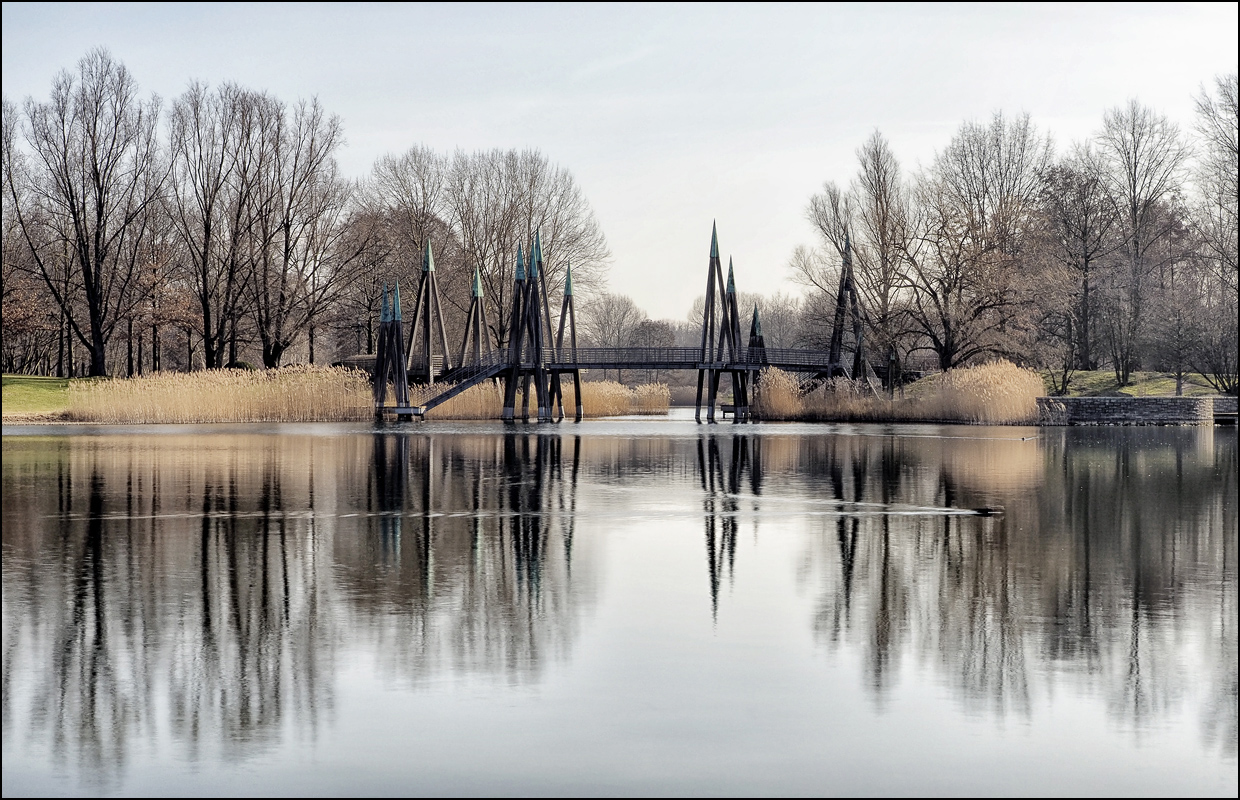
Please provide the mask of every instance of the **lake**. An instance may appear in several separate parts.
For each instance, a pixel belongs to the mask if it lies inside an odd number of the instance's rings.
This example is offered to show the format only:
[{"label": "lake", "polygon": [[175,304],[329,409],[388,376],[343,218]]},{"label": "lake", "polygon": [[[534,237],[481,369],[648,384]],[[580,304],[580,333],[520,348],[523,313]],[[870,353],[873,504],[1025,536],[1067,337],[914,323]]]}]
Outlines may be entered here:
[{"label": "lake", "polygon": [[677,409],[669,419],[615,419],[553,425],[430,422],[404,425],[5,426],[3,440],[3,794],[708,794],[1237,795],[1237,445],[1235,428],[1059,428],[783,424],[699,426]]}]

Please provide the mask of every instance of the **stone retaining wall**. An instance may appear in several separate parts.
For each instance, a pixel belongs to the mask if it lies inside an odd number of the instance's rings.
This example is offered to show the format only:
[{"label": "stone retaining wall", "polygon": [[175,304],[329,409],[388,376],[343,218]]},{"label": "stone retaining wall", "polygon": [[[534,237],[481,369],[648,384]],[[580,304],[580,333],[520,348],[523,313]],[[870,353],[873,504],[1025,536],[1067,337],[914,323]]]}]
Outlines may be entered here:
[{"label": "stone retaining wall", "polygon": [[1041,397],[1037,399],[1039,411],[1039,425],[1212,425],[1214,421],[1214,398],[1186,397]]},{"label": "stone retaining wall", "polygon": [[1213,398],[1213,411],[1215,415],[1229,414],[1233,415],[1237,414],[1238,402],[1239,398],[1235,396],[1219,396]]}]

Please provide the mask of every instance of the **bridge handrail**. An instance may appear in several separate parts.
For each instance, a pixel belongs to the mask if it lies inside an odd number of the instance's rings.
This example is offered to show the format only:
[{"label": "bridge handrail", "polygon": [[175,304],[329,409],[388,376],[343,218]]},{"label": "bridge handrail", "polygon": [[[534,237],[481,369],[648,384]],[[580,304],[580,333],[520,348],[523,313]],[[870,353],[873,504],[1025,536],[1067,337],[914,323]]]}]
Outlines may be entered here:
[{"label": "bridge handrail", "polygon": [[[549,366],[585,363],[598,364],[623,364],[646,363],[653,365],[675,365],[685,368],[692,368],[704,361],[699,347],[577,347],[565,348],[554,356],[549,350],[544,352],[543,364]],[[768,364],[775,366],[821,367],[825,369],[829,364],[828,354],[817,349],[769,348],[741,348],[734,359],[728,359],[727,353],[716,354],[713,363]],[[510,363],[508,349],[486,352],[479,361],[458,366],[444,374],[448,376],[462,376],[468,374],[467,370],[488,368]],[[521,362],[522,366],[533,366],[527,355]]]}]

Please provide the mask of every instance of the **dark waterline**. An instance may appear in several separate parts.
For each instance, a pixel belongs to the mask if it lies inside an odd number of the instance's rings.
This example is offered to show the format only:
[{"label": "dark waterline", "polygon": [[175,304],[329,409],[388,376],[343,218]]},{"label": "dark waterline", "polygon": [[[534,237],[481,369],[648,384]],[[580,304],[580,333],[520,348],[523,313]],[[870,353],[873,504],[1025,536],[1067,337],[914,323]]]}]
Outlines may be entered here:
[{"label": "dark waterline", "polygon": [[926,426],[717,425],[625,419],[552,426],[486,424],[83,427],[5,427],[3,442],[3,793],[8,794],[1165,794],[1237,794],[1237,448],[1234,428],[1053,429]]}]

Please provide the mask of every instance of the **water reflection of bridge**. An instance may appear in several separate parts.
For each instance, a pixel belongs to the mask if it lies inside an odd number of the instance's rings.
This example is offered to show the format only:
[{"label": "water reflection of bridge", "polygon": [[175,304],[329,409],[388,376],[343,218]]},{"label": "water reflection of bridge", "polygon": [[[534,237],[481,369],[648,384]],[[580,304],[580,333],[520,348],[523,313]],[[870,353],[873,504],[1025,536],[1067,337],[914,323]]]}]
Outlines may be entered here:
[{"label": "water reflection of bridge", "polygon": [[[46,741],[64,760],[105,783],[148,731],[161,729],[193,759],[218,753],[233,761],[266,753],[289,729],[312,739],[332,715],[342,647],[372,653],[387,674],[415,683],[436,675],[468,673],[514,683],[540,680],[546,663],[568,656],[594,596],[594,562],[582,520],[609,501],[592,487],[620,483],[637,488],[622,501],[643,504],[653,489],[682,495],[703,536],[701,590],[722,623],[731,612],[725,586],[750,574],[739,529],[770,530],[764,510],[802,508],[794,523],[802,545],[797,574],[814,610],[807,621],[823,646],[861,663],[874,702],[888,703],[902,666],[911,663],[944,683],[963,706],[996,716],[1028,714],[1039,691],[1079,689],[1083,696],[1103,698],[1111,718],[1135,731],[1188,709],[1199,720],[1205,741],[1234,757],[1237,738],[1236,623],[1237,449],[1234,435],[1194,429],[1052,431],[1035,442],[849,435],[714,434],[636,439],[538,433],[324,436],[19,437],[6,443],[4,463],[4,738]],[[997,506],[1007,513],[990,516],[905,511]]]},{"label": "water reflection of bridge", "polygon": [[370,473],[361,507],[367,519],[360,536],[335,538],[337,571],[353,606],[366,615],[382,662],[396,673],[415,680],[438,672],[468,671],[501,675],[518,683],[538,678],[547,657],[566,656],[579,619],[574,607],[590,589],[590,571],[573,576],[577,468],[580,438],[540,435],[426,437],[401,433],[377,433],[371,438]]},{"label": "water reflection of bridge", "polygon": [[[1137,439],[1124,430],[1058,431],[1044,434],[1041,443],[949,437],[704,435],[693,444],[703,502],[705,556],[713,615],[721,616],[721,587],[746,569],[736,545],[740,526],[764,526],[764,510],[811,498],[801,578],[816,598],[812,627],[827,648],[860,655],[871,697],[880,705],[889,701],[903,665],[911,659],[936,673],[966,707],[1002,716],[1030,714],[1037,692],[1077,684],[1085,696],[1104,696],[1113,718],[1136,731],[1191,701],[1186,675],[1204,683],[1199,710],[1203,738],[1233,757],[1237,746],[1236,614],[1237,448],[1233,436],[1218,441],[1210,430],[1159,429]],[[1200,653],[1184,645],[1186,627],[1211,643]],[[1001,507],[1002,513],[967,513],[977,507]],[[1186,657],[1198,665],[1195,672],[1184,667]]]}]

